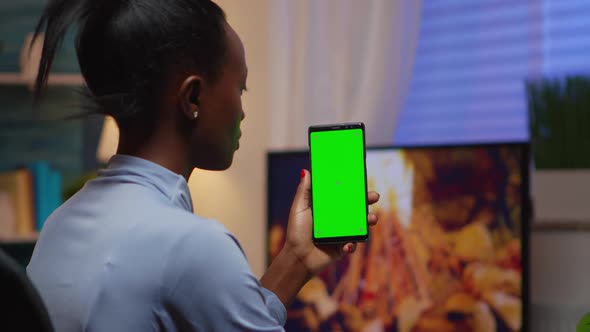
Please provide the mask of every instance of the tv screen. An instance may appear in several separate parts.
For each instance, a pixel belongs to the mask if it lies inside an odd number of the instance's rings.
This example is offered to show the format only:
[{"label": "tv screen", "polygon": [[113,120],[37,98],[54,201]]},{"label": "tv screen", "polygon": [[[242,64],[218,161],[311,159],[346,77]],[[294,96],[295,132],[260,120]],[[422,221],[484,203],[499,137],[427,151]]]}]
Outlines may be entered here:
[{"label": "tv screen", "polygon": [[[527,144],[491,144],[470,146],[402,147],[367,149],[367,170],[369,190],[377,190],[382,198],[371,210],[379,216],[379,224],[371,228],[368,242],[358,244],[356,252],[315,277],[303,288],[289,308],[286,331],[390,331],[411,332],[434,331],[524,331],[527,300],[528,188],[529,153]],[[273,152],[268,154],[268,249],[269,263],[283,245],[290,206],[298,183],[300,169],[309,167],[308,152]]]}]

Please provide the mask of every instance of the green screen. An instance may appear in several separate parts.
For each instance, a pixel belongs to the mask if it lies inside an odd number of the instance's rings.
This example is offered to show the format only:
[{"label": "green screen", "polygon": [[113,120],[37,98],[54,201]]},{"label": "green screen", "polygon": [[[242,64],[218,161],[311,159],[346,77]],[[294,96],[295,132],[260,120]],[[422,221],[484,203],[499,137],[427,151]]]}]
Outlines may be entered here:
[{"label": "green screen", "polygon": [[342,130],[318,131],[312,132],[310,136],[310,145],[312,180],[312,190],[313,226],[314,238],[325,238],[359,236],[367,235],[367,216],[364,151],[364,142],[362,129],[346,129]]}]

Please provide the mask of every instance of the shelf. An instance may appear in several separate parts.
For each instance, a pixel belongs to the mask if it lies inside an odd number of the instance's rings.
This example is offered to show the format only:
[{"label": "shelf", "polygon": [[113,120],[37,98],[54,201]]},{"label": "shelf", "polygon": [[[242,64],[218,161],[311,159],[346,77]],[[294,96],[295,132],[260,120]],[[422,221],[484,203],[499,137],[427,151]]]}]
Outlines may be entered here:
[{"label": "shelf", "polygon": [[3,244],[13,244],[28,243],[36,242],[39,236],[39,233],[35,232],[35,233],[24,235],[22,235],[0,236],[0,243]]},{"label": "shelf", "polygon": [[[81,74],[74,73],[70,74],[50,74],[48,80],[48,85],[80,85],[84,84],[84,80]],[[33,81],[29,78],[25,77],[19,73],[0,73],[0,85],[33,85]]]}]

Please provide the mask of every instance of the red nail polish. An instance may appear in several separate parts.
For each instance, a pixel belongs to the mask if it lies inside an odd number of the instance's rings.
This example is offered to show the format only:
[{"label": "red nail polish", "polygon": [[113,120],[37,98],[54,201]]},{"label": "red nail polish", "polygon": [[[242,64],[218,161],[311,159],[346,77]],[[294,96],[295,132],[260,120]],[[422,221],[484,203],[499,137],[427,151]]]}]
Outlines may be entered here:
[{"label": "red nail polish", "polygon": [[300,175],[302,179],[305,177],[305,172],[302,168]]}]

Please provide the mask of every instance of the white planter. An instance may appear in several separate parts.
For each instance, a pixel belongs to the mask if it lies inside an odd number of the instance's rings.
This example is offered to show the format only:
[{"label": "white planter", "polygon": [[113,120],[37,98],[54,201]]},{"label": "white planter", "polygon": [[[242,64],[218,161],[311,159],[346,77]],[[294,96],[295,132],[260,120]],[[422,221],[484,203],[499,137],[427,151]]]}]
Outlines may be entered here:
[{"label": "white planter", "polygon": [[587,224],[590,229],[590,170],[536,170],[531,173],[531,193],[533,201],[534,218],[536,225],[541,225],[545,223],[557,224],[562,223],[573,225],[577,224],[582,226]]}]

